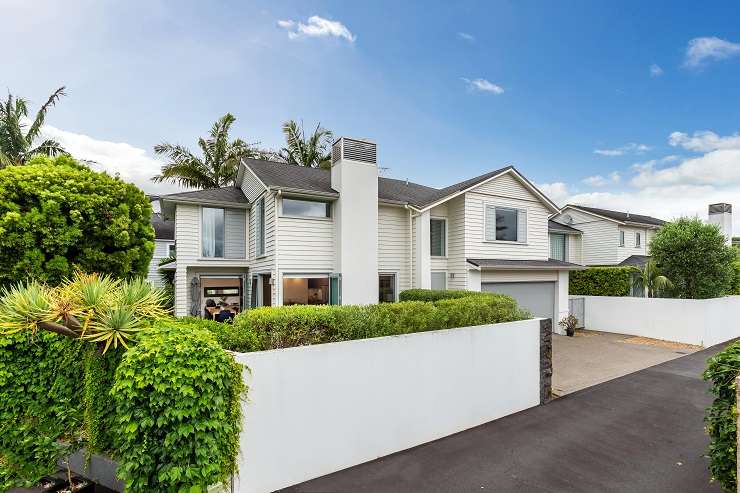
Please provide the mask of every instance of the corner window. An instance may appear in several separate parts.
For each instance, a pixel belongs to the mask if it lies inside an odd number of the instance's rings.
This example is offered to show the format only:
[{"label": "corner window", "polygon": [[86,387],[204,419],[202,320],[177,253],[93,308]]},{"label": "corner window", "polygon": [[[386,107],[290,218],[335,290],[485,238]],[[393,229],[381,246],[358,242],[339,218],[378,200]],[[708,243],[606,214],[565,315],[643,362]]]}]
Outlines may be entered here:
[{"label": "corner window", "polygon": [[224,209],[220,208],[214,208],[202,207],[202,214],[201,230],[202,240],[202,257],[214,257],[219,258],[224,256]]},{"label": "corner window", "polygon": [[430,254],[434,257],[444,257],[446,254],[446,219],[430,219]]},{"label": "corner window", "polygon": [[328,202],[305,200],[289,198],[282,198],[282,214],[286,216],[304,217],[311,218],[329,218],[330,216],[331,204]]},{"label": "corner window", "polygon": [[256,253],[257,257],[265,255],[265,202],[264,197],[257,202],[256,219],[256,232],[255,236],[256,246]]},{"label": "corner window", "polygon": [[619,245],[620,247],[624,247],[625,245],[625,232],[620,230],[619,233]]},{"label": "corner window", "polygon": [[396,278],[395,274],[379,274],[379,303],[388,302],[396,302]]},{"label": "corner window", "polygon": [[447,272],[443,271],[436,272],[431,272],[431,289],[436,290],[445,290],[447,287],[446,278],[447,280]]},{"label": "corner window", "polygon": [[485,240],[489,241],[526,242],[527,224],[527,210],[520,209],[487,205],[485,208]]},{"label": "corner window", "polygon": [[640,246],[641,248],[641,234],[640,232],[636,232],[635,235],[635,247],[639,248]]}]

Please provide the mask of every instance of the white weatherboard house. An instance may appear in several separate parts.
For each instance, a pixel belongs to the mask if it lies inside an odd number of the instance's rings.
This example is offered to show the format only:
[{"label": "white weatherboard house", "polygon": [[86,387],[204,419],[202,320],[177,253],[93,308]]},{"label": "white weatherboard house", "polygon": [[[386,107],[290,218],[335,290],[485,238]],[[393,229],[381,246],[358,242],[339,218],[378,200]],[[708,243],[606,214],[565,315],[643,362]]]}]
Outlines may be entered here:
[{"label": "white weatherboard house", "polygon": [[397,300],[400,291],[411,288],[458,289],[509,293],[535,315],[558,320],[568,312],[568,272],[577,268],[578,249],[551,247],[550,232],[569,241],[580,233],[568,225],[552,223],[547,218],[559,212],[558,207],[512,166],[501,169],[440,189],[378,176],[376,144],[342,137],[333,145],[331,171],[250,159],[241,162],[235,187],[170,194],[159,198],[163,215],[174,220],[177,251],[175,283],[175,314],[202,316],[209,303],[225,303],[237,310],[258,306],[304,304],[365,304]]},{"label": "white weatherboard house", "polygon": [[580,232],[572,243],[577,247],[572,261],[585,265],[629,265],[639,267],[643,267],[649,255],[648,247],[650,242],[665,221],[649,216],[576,205],[567,205],[552,219],[562,225],[566,225],[576,229]]},{"label": "white weatherboard house", "polygon": [[159,263],[162,259],[175,256],[174,221],[165,221],[162,217],[160,213],[153,213],[151,221],[152,226],[155,232],[155,246],[152,259],[150,263],[147,276],[147,280],[153,284],[160,287],[163,285],[162,276],[159,267]]}]

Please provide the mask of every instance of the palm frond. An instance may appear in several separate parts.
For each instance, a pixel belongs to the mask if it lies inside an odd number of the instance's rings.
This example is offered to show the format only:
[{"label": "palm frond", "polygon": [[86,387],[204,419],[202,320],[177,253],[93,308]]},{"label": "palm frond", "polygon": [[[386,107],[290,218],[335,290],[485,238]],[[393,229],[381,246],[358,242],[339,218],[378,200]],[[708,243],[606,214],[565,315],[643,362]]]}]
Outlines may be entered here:
[{"label": "palm frond", "polygon": [[42,155],[52,157],[67,153],[65,149],[56,141],[52,139],[47,139],[41,143],[36,147],[27,151],[25,156],[25,160],[27,160],[31,157],[37,155]]},{"label": "palm frond", "polygon": [[25,139],[29,147],[37,137],[44,122],[48,110],[56,104],[62,97],[66,95],[65,90],[65,86],[62,86],[55,91],[42,106],[37,113],[33,123],[26,134]]}]

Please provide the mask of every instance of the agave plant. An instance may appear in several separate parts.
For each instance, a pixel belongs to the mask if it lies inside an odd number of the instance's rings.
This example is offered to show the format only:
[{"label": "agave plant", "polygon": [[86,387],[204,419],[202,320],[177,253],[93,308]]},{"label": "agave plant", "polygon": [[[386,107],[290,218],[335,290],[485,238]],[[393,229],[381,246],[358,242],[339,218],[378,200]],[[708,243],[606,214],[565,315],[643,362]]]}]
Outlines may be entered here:
[{"label": "agave plant", "polygon": [[154,322],[168,317],[170,313],[165,309],[166,293],[142,279],[120,281],[106,275],[77,273],[73,277],[64,281],[60,286],[52,287],[33,281],[4,289],[0,297],[0,328],[5,335],[27,330],[33,331],[45,330],[69,337],[83,339],[97,343],[104,354],[112,345],[115,349],[120,345],[127,349],[127,343],[134,339],[139,332],[152,326]]}]

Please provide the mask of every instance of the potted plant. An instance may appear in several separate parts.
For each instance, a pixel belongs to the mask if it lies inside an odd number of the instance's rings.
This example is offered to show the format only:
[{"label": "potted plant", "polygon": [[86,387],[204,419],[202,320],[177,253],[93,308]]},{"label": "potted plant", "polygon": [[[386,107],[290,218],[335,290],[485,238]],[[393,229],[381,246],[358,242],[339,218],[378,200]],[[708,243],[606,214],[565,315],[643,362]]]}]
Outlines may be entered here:
[{"label": "potted plant", "polygon": [[570,314],[566,317],[565,317],[559,321],[558,325],[565,328],[567,336],[572,337],[574,336],[575,330],[578,323],[578,319],[574,315]]}]

